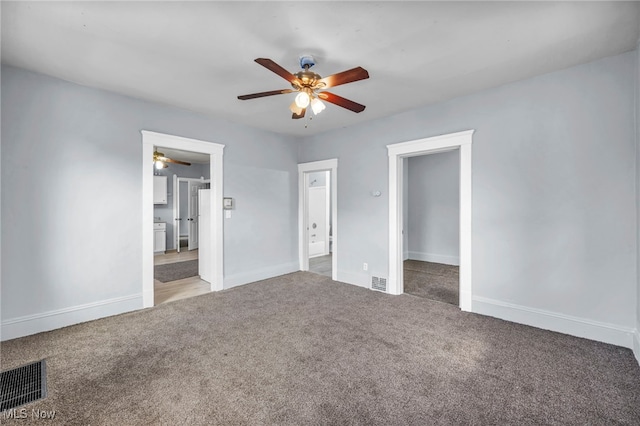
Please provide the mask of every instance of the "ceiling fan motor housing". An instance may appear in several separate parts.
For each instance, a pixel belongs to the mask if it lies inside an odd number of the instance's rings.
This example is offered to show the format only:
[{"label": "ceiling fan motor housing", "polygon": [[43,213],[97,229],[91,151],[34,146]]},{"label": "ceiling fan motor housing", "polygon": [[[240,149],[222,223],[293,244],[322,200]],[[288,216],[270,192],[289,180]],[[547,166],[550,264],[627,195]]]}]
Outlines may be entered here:
[{"label": "ceiling fan motor housing", "polygon": [[310,68],[315,65],[315,61],[312,55],[304,54],[299,57],[300,65],[301,68],[306,70],[306,69]]}]

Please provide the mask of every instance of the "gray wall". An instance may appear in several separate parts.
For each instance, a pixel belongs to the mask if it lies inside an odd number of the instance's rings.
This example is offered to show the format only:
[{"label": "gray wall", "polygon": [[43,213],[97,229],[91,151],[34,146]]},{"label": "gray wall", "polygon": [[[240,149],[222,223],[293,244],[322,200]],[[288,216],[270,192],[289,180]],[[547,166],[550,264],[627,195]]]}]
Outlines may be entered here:
[{"label": "gray wall", "polygon": [[344,129],[306,138],[300,150],[300,162],[338,157],[339,161],[338,180],[339,266],[338,279],[362,285],[369,283],[369,274],[361,270],[362,262],[369,262],[371,274],[388,275],[388,190],[376,199],[368,195],[371,187],[388,188],[388,144],[475,128],[472,159],[472,253],[473,293],[475,297],[627,327],[634,327],[636,302],[633,297],[637,284],[635,270],[636,254],[634,89],[636,53],[631,52],[548,74]]},{"label": "gray wall", "polygon": [[408,241],[408,254],[410,259],[457,265],[459,264],[459,217],[460,213],[459,176],[460,171],[459,162],[459,150],[408,158],[407,207],[407,215],[408,219],[405,225],[405,237]]},{"label": "gray wall", "polygon": [[142,147],[140,130],[144,129],[225,144],[224,155],[224,194],[236,198],[234,216],[224,222],[225,280],[238,282],[252,274],[297,269],[297,145],[293,138],[253,129],[171,107],[155,104],[85,87],[12,67],[2,67],[2,75],[2,240],[2,320],[61,310],[141,294],[142,214]]},{"label": "gray wall", "polygon": [[[157,170],[154,169],[154,174],[163,176],[167,176],[167,182],[168,192],[166,205],[158,204],[154,204],[154,218],[160,217],[161,221],[166,222],[167,230],[167,250],[175,249],[174,230],[176,225],[174,219],[173,204],[175,195],[173,189],[173,176],[175,173],[178,177],[191,178],[199,178],[203,177],[208,180],[210,168],[208,164],[200,164],[194,163],[190,166],[175,164],[169,164],[168,168]],[[181,196],[181,216],[186,218],[188,203],[187,183],[183,181],[181,191],[184,191]],[[184,230],[183,235],[187,233],[188,222],[184,218],[180,224]]]}]

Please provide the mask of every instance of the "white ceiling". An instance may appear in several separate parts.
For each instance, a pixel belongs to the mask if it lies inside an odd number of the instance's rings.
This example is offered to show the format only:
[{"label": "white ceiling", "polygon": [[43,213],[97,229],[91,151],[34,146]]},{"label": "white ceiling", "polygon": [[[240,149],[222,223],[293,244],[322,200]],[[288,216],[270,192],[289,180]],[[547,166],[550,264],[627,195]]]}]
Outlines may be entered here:
[{"label": "white ceiling", "polygon": [[[2,2],[2,62],[83,84],[188,109],[254,127],[292,135],[308,135],[363,122],[462,95],[634,49],[640,33],[640,4],[635,2],[380,2],[155,2]],[[331,104],[305,128],[305,120],[292,120],[288,107],[295,94],[240,101],[237,95],[288,88],[290,83],[252,61],[259,56],[272,59],[291,72],[299,71],[298,56],[306,52],[315,56],[317,65],[312,69],[324,77],[359,65],[369,71],[370,79],[332,88],[332,92],[368,106],[360,115]]]}]

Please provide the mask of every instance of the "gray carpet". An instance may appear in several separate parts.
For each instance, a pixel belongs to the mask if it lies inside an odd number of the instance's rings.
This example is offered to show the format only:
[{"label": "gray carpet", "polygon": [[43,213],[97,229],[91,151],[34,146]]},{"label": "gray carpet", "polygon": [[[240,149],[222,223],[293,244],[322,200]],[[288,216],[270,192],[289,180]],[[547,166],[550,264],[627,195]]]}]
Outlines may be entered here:
[{"label": "gray carpet", "polygon": [[459,267],[450,265],[414,260],[406,260],[404,263],[404,292],[413,295],[459,306]]},{"label": "gray carpet", "polygon": [[[391,296],[335,281],[318,274],[299,272],[252,284],[6,342],[1,343],[2,368],[10,368],[43,358],[47,358],[49,397],[27,405],[26,409],[56,410],[55,420],[46,424],[85,425],[187,424],[202,425],[424,425],[428,424],[477,425],[550,425],[640,424],[640,369],[630,350],[459,311],[457,307],[407,295]],[[36,419],[5,421],[10,424],[44,424]]]},{"label": "gray carpet", "polygon": [[198,259],[162,265],[154,265],[154,279],[164,283],[199,275],[198,266]]}]

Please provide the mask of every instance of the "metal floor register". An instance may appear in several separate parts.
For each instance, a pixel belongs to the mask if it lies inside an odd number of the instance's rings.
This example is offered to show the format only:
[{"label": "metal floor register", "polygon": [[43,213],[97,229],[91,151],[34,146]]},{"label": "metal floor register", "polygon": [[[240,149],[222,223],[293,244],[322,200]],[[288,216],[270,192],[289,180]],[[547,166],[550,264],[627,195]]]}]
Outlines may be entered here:
[{"label": "metal floor register", "polygon": [[46,397],[46,366],[45,359],[34,363],[22,366],[14,369],[1,372],[0,380],[1,390],[1,398],[0,411],[12,409],[20,406]]}]

